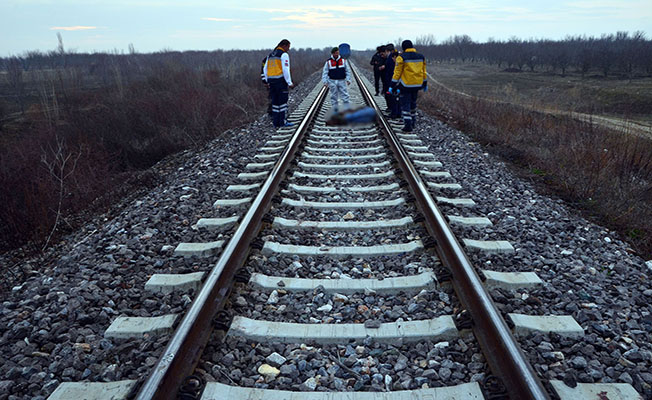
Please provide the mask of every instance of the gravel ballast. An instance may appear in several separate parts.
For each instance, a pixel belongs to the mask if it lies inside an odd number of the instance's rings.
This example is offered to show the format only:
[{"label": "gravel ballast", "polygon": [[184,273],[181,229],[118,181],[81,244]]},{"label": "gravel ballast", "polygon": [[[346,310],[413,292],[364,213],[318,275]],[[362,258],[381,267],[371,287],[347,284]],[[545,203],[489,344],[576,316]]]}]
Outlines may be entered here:
[{"label": "gravel ballast", "polygon": [[[230,232],[198,231],[194,226],[200,218],[240,216],[245,210],[213,209],[212,204],[217,198],[238,198],[246,195],[225,190],[229,184],[243,184],[237,176],[274,132],[266,115],[245,128],[229,131],[198,152],[186,152],[174,158],[165,181],[109,219],[96,218],[77,233],[67,237],[44,257],[26,259],[19,265],[30,277],[3,295],[0,304],[0,399],[44,399],[63,381],[137,379],[148,373],[168,340],[167,336],[128,340],[106,340],[102,335],[117,316],[156,316],[185,311],[195,293],[154,295],[144,291],[145,283],[153,273],[184,273],[210,270],[218,257],[182,258],[171,256],[178,242],[228,240]],[[515,176],[508,167],[458,131],[420,112],[415,132],[453,178],[446,181],[463,185],[462,195],[477,202],[473,209],[442,207],[446,214],[488,217],[494,225],[483,228],[452,227],[459,237],[481,240],[508,240],[517,251],[511,255],[490,255],[470,251],[469,258],[477,268],[499,271],[534,271],[544,282],[542,287],[512,291],[495,289],[490,292],[501,312],[535,315],[572,315],[587,333],[580,339],[566,339],[554,334],[537,334],[518,339],[541,379],[559,379],[571,385],[575,382],[629,382],[645,399],[652,399],[652,270],[614,233],[583,218],[559,200],[538,194],[534,185]],[[214,356],[199,367],[219,382],[246,386],[300,390],[400,390],[444,382],[449,385],[483,379],[488,370],[472,338],[464,337],[446,345],[434,343],[383,345],[370,342],[358,350],[355,345],[325,346],[308,351],[309,344],[282,344],[267,346],[229,337],[225,346],[212,348]],[[430,251],[404,256],[375,257],[369,260],[263,256],[255,250],[246,265],[250,271],[310,278],[362,278],[410,275],[437,268],[438,260]],[[334,304],[332,296],[323,295],[312,302],[315,306],[332,305],[325,319],[342,312],[342,321],[355,321],[360,306],[379,308],[384,319],[409,318],[408,305],[396,306],[384,296],[367,305],[364,295],[352,295],[347,305]],[[412,312],[433,315],[454,307],[456,300],[441,300],[450,290],[431,290]],[[387,212],[362,213],[355,218],[370,220],[414,214],[412,204]],[[318,219],[320,212],[279,206],[277,212],[287,218]],[[318,83],[316,74],[291,94],[291,109]],[[259,371],[263,363],[279,369],[278,378],[270,379]],[[311,293],[289,297],[273,307],[319,295]],[[242,296],[245,302],[270,294],[252,291]],[[348,211],[334,212],[324,219],[340,220]],[[253,311],[284,319],[271,309]],[[267,231],[268,236],[282,236],[277,232]],[[324,181],[308,181],[324,187]]]},{"label": "gravel ballast", "polygon": [[[173,249],[181,242],[227,240],[233,231],[217,232],[197,229],[195,225],[200,218],[213,218],[244,214],[245,209],[214,209],[213,204],[216,199],[247,197],[241,193],[225,191],[228,185],[247,183],[236,178],[254,158],[257,149],[276,133],[268,116],[264,115],[250,125],[225,132],[198,151],[186,151],[163,161],[151,169],[165,172],[164,181],[141,197],[122,205],[122,210],[114,218],[96,217],[77,233],[68,236],[43,256],[24,260],[15,267],[27,272],[28,279],[2,294],[0,308],[0,399],[45,399],[61,382],[92,381],[112,381],[124,379],[137,379],[148,373],[169,339],[168,335],[137,340],[104,340],[104,333],[114,319],[120,316],[137,317],[180,313],[187,309],[195,293],[155,294],[143,290],[150,275],[157,273],[185,273],[211,270],[218,256],[182,258],[173,256]],[[318,77],[315,73],[289,95],[291,112],[316,85]],[[7,265],[13,254],[4,254],[0,263]]]}]

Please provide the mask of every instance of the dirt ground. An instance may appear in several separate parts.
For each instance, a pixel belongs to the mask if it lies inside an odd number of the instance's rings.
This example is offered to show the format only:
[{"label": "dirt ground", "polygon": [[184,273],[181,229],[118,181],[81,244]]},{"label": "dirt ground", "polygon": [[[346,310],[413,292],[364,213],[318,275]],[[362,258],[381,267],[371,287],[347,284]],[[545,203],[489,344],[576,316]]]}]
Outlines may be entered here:
[{"label": "dirt ground", "polygon": [[583,78],[580,74],[570,73],[564,76],[547,72],[509,72],[496,66],[479,63],[437,63],[428,65],[430,81],[459,94],[525,106],[532,109],[558,115],[568,115],[609,128],[652,138],[652,77],[636,77],[631,79],[611,77],[607,78],[597,75],[588,75]]}]

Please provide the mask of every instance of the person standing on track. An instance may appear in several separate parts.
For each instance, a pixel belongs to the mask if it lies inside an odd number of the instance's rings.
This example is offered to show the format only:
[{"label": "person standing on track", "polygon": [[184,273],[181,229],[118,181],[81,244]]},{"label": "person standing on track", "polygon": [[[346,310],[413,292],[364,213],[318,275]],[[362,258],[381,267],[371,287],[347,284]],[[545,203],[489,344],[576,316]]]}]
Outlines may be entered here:
[{"label": "person standing on track", "polygon": [[384,66],[385,60],[383,56],[385,51],[384,46],[378,46],[375,53],[372,57],[370,63],[373,67],[374,74],[374,78],[375,96],[379,95],[379,79],[381,79],[382,70],[381,66]]},{"label": "person standing on track", "polygon": [[295,87],[291,80],[289,54],[290,44],[289,40],[283,38],[267,58],[263,70],[264,79],[268,82],[270,90],[270,94],[272,102],[272,114],[273,124],[275,128],[294,125],[291,123],[286,122],[285,115],[288,107],[289,89]]},{"label": "person standing on track", "polygon": [[398,53],[392,46],[392,50],[386,50],[386,61],[383,72],[382,80],[383,86],[383,90],[387,106],[387,110],[390,114],[389,119],[401,118],[401,114],[399,101],[396,93],[389,93],[395,67],[396,60]]},{"label": "person standing on track", "polygon": [[322,73],[322,81],[326,87],[327,85],[331,93],[331,104],[333,112],[337,112],[338,108],[338,101],[341,96],[345,110],[349,108],[349,95],[347,85],[351,84],[351,72],[347,60],[346,60],[340,56],[338,46],[331,49],[331,56],[324,65]]},{"label": "person standing on track", "polygon": [[425,57],[421,54],[417,52],[410,40],[404,40],[401,45],[403,52],[396,59],[396,63],[393,74],[391,91],[400,90],[400,102],[403,120],[405,125],[402,130],[406,132],[412,131],[415,127],[416,119],[417,96],[420,88],[427,92],[427,78]]}]

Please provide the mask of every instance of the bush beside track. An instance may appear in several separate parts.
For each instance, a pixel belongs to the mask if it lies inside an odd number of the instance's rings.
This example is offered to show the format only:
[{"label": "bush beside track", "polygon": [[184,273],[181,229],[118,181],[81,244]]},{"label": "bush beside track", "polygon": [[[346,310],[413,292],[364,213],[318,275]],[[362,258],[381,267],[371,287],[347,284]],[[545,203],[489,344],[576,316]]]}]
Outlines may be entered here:
[{"label": "bush beside track", "polygon": [[[260,81],[260,63],[267,51],[171,52],[148,54],[72,54],[28,55],[20,60],[20,68],[16,69],[16,60],[2,60],[7,70],[0,82],[5,94],[0,100],[0,202],[0,252],[28,244],[26,250],[41,250],[56,224],[58,228],[51,240],[79,225],[85,218],[73,218],[83,211],[99,211],[114,203],[128,191],[151,184],[151,177],[140,172],[167,156],[185,149],[197,147],[227,130],[249,122],[260,116],[267,105],[267,93]],[[326,51],[309,50],[291,50],[293,79],[297,85],[322,64]]]}]

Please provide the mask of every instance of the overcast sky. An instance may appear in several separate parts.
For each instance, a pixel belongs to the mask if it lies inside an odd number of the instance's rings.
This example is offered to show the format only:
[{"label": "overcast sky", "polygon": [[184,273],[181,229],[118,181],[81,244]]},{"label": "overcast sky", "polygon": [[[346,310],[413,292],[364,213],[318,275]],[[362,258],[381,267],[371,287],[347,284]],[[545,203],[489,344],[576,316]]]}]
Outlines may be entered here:
[{"label": "overcast sky", "polygon": [[230,0],[0,0],[0,56],[19,55],[28,50],[48,51],[57,47],[57,31],[62,34],[65,47],[79,52],[98,51],[127,51],[130,42],[138,52],[150,52],[164,49],[185,50],[242,49],[272,48],[281,38],[288,38],[294,47],[320,48],[346,42],[354,49],[369,48],[399,38],[412,38],[432,33],[438,42],[457,34],[467,34],[476,40],[519,38],[562,38],[568,35],[584,34],[597,36],[618,31],[644,31],[648,37],[652,36],[652,0],[616,0],[476,1],[462,0],[426,1],[387,1],[290,0],[264,1]]}]

